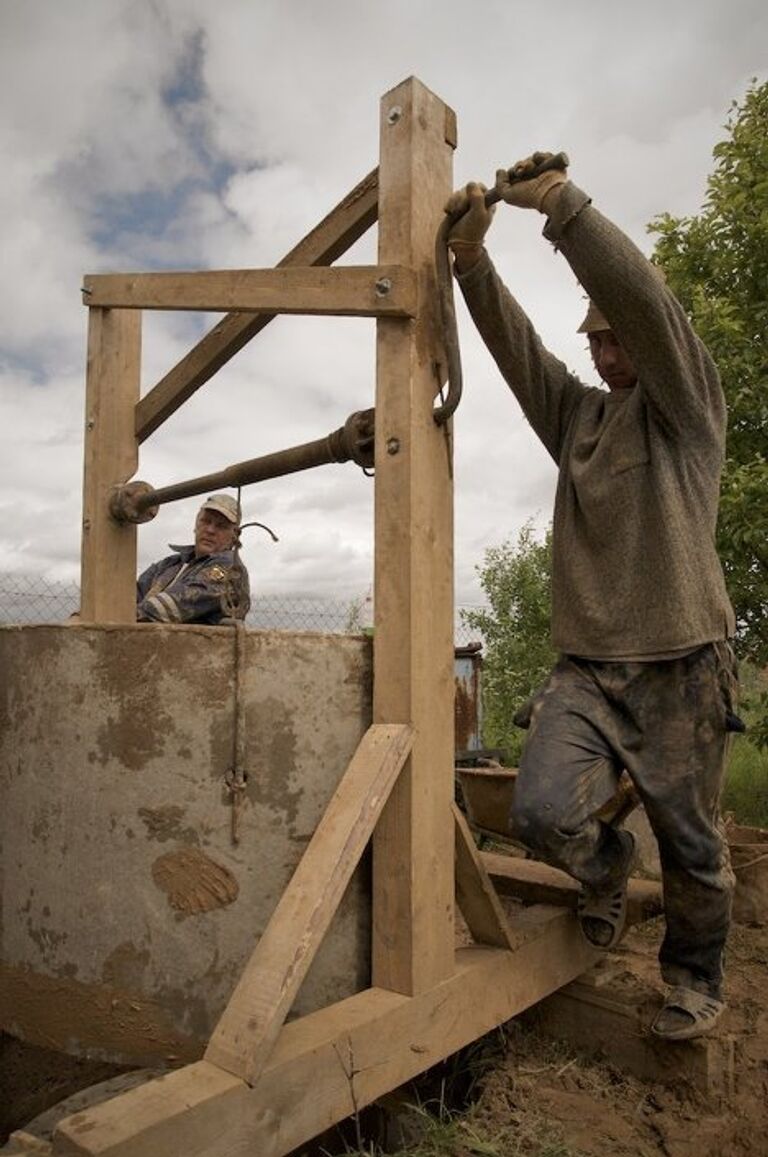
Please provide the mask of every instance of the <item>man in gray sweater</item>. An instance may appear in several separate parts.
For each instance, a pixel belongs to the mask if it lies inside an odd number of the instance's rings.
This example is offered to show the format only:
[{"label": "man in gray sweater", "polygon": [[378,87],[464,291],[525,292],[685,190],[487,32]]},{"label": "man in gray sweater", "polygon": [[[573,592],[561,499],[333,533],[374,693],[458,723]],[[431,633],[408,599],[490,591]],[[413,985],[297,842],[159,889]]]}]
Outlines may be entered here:
[{"label": "man in gray sweater", "polygon": [[729,642],[735,624],[714,542],[726,420],[723,394],[715,366],[678,303],[646,258],[560,170],[540,171],[541,153],[497,175],[496,191],[506,203],[545,214],[544,236],[563,254],[592,301],[584,324],[595,368],[608,389],[586,387],[542,344],[529,319],[501,282],[482,243],[493,218],[480,184],[455,193],[446,209],[458,218],[449,236],[456,276],[475,324],[531,425],[559,468],[553,523],[552,640],[561,658],[531,706],[530,728],[519,770],[512,823],[525,845],[581,882],[579,916],[584,935],[599,947],[613,947],[622,933],[626,912],[626,883],[633,861],[633,838],[594,817],[626,768],[642,800],[660,847],[667,929],[660,951],[661,973],[670,990],[652,1029],[665,1039],[687,1039],[711,1028],[723,1011],[722,964],[734,882],[719,814],[719,800],[736,683],[735,664]]}]

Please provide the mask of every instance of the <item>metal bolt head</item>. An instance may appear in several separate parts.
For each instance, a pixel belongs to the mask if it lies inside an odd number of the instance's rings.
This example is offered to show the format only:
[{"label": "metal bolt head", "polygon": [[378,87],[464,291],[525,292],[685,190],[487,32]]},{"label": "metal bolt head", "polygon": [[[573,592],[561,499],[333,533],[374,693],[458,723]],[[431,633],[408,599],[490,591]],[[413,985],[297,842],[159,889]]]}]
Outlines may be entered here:
[{"label": "metal bolt head", "polygon": [[395,124],[402,118],[402,107],[396,105],[389,109],[387,115],[387,122],[391,125]]},{"label": "metal bolt head", "polygon": [[388,295],[392,288],[392,281],[388,278],[379,278],[375,284],[375,289],[376,295],[382,297]]},{"label": "metal bolt head", "polygon": [[386,443],[386,450],[389,455],[395,455],[399,452],[400,446],[400,442],[398,438],[394,437],[390,437]]}]

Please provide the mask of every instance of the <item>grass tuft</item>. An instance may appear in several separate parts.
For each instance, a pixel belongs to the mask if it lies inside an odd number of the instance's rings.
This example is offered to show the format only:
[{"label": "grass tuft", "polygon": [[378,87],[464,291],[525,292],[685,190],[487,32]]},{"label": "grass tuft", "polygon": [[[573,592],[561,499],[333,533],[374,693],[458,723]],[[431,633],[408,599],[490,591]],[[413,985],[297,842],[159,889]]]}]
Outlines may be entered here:
[{"label": "grass tuft", "polygon": [[736,822],[742,825],[768,828],[768,751],[760,751],[744,736],[735,739],[728,766],[722,802],[723,813],[732,813]]}]

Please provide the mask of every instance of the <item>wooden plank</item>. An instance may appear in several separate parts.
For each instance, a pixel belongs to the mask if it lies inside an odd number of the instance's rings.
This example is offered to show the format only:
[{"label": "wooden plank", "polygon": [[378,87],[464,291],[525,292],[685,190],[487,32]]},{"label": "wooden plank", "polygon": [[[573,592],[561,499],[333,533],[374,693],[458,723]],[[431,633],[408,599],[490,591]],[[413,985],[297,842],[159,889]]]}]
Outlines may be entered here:
[{"label": "wooden plank", "polygon": [[213,1034],[205,1054],[206,1059],[253,1084],[260,1073],[340,901],[412,745],[413,733],[409,725],[372,725],[362,739],[239,982]]},{"label": "wooden plank", "polygon": [[381,114],[379,261],[405,264],[419,271],[420,300],[416,323],[388,319],[378,321],[376,419],[374,720],[412,720],[416,734],[412,757],[393,792],[374,837],[373,920],[373,983],[413,995],[439,983],[453,968],[454,913],[453,784],[453,528],[451,452],[445,431],[437,428],[432,416],[433,400],[440,384],[434,367],[440,359],[440,329],[435,315],[434,240],[452,184],[452,150],[445,140],[446,106],[413,78],[383,97]]},{"label": "wooden plank", "polygon": [[587,974],[554,993],[536,1008],[536,1033],[542,1033],[573,1049],[593,1055],[597,1053],[613,1067],[644,1082],[694,1090],[710,1100],[710,1109],[725,1108],[723,1101],[734,1102],[734,1035],[728,1034],[676,1042],[674,1046],[648,1032],[648,1026],[657,1016],[659,1005],[659,986],[635,976],[632,984],[627,986],[625,969],[619,968],[616,980],[609,975],[597,977],[599,984],[588,983],[592,978]]},{"label": "wooden plank", "polygon": [[[142,442],[169,417],[252,338],[274,319],[275,314],[251,314],[233,313],[220,320],[137,404],[135,421],[137,439]],[[374,169],[312,230],[278,263],[278,267],[294,266],[329,265],[344,253],[375,222],[378,212],[378,169]]]},{"label": "wooden plank", "polygon": [[81,621],[131,623],[136,621],[136,525],[117,523],[108,512],[110,490],[132,478],[138,466],[138,444],[134,431],[134,409],[139,396],[141,344],[141,314],[132,311],[91,309],[89,313],[84,451],[83,508],[81,570]]},{"label": "wooden plank", "polygon": [[451,978],[415,999],[376,987],[285,1026],[255,1088],[203,1060],[95,1107],[62,1121],[55,1135],[54,1157],[178,1157],[282,1157],[346,1116],[369,1103],[525,1009],[587,970],[600,955],[585,942],[572,915],[559,911],[540,929],[540,934],[513,953],[495,948],[475,947],[459,951]]},{"label": "wooden plank", "polygon": [[[498,893],[515,897],[527,903],[547,903],[575,908],[579,891],[579,883],[566,873],[538,861],[481,851],[480,858]],[[657,881],[631,878],[628,887],[628,920],[630,924],[638,923],[658,915],[664,909],[661,885]]]},{"label": "wooden plank", "polygon": [[473,938],[479,943],[504,948],[513,948],[516,942],[498,897],[482,861],[466,819],[454,802],[453,807],[456,841],[456,894],[457,902]]},{"label": "wooden plank", "polygon": [[160,310],[243,311],[315,315],[412,317],[416,307],[416,277],[411,269],[391,265],[322,268],[315,267],[89,275],[84,278],[83,290],[86,304],[99,307]]}]

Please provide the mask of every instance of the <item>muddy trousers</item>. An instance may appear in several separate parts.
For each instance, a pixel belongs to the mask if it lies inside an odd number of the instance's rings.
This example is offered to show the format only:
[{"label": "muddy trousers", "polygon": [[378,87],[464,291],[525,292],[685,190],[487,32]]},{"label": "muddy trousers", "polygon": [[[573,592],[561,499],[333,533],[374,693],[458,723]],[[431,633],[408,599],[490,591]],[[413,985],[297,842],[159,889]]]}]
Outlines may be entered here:
[{"label": "muddy trousers", "polygon": [[627,843],[594,815],[615,791],[623,768],[629,773],[643,802],[659,846],[663,880],[666,932],[659,955],[663,980],[720,996],[724,947],[729,924],[734,879],[718,810],[728,739],[725,720],[735,694],[735,665],[729,644],[715,642],[682,658],[656,662],[596,662],[565,656],[557,664],[545,686],[532,702],[529,733],[520,764],[511,819],[516,836],[535,854],[597,891],[612,891],[627,873]]}]

